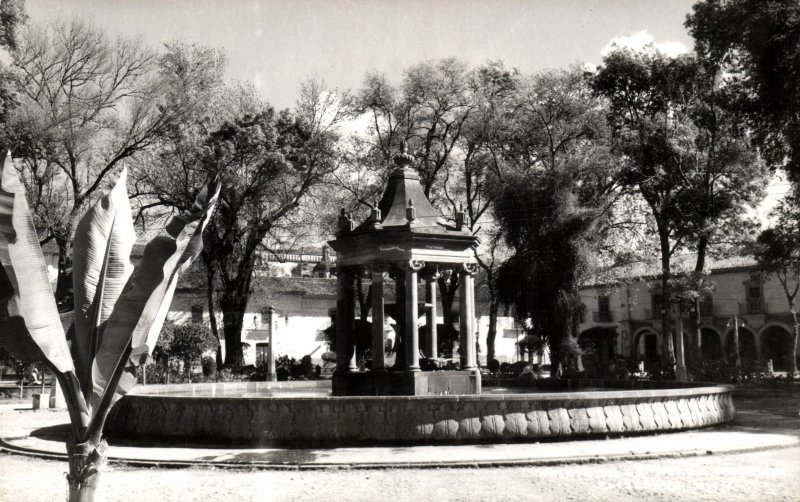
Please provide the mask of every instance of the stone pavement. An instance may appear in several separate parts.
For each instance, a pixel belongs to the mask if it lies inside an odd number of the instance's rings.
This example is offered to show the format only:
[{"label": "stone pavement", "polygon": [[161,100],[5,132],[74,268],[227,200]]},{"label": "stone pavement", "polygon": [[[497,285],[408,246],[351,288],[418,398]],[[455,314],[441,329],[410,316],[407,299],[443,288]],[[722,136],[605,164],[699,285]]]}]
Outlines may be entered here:
[{"label": "stone pavement", "polygon": [[[800,447],[800,420],[756,411],[740,411],[733,423],[723,426],[685,432],[607,439],[529,443],[416,446],[389,446],[316,449],[240,448],[214,448],[179,446],[171,447],[114,445],[113,440],[109,458],[112,463],[142,466],[176,466],[253,467],[271,469],[341,469],[473,467],[548,465],[695,456],[756,451],[769,449]],[[38,429],[66,423],[68,419],[65,411],[25,411],[25,405],[0,405],[0,451],[44,458],[65,459],[66,451],[62,436],[34,433]]]}]

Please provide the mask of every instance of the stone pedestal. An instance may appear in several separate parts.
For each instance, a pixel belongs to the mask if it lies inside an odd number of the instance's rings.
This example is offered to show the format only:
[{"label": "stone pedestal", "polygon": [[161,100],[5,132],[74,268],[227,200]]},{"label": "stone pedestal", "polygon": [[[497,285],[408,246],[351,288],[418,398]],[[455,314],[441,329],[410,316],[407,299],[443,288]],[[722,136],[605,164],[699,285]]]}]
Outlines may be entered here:
[{"label": "stone pedestal", "polygon": [[32,396],[32,406],[34,410],[45,409],[49,408],[50,394],[48,393],[33,393]]},{"label": "stone pedestal", "polygon": [[52,409],[63,409],[67,408],[66,402],[64,396],[61,386],[55,378],[53,378],[50,395],[49,402],[49,407]]},{"label": "stone pedestal", "polygon": [[358,372],[350,373],[338,372],[333,376],[332,387],[332,395],[337,396],[414,396],[437,395],[471,395],[480,394],[481,386],[481,377],[477,372],[469,371],[445,371],[433,372],[411,371],[379,371],[377,372]]}]

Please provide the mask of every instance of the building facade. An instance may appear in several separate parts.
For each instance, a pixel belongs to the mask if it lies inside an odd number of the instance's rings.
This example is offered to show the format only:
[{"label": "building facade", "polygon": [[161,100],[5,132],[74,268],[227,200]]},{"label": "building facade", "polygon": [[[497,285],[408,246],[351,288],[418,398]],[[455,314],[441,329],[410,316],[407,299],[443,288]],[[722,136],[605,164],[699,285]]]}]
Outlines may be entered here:
[{"label": "building facade", "polygon": [[[336,306],[336,279],[323,277],[270,277],[257,275],[254,279],[253,288],[245,315],[242,339],[246,364],[256,364],[261,360],[270,357],[270,341],[273,348],[272,357],[285,355],[298,359],[310,354],[313,364],[322,364],[322,355],[328,351],[328,344],[325,332],[332,324],[332,315]],[[196,287],[179,287],[174,297],[167,319],[176,323],[211,323],[205,289]],[[517,343],[524,335],[512,316],[498,316],[495,346],[497,360],[501,362],[513,362],[521,359]],[[487,302],[479,294],[476,304],[476,332],[478,339],[478,360],[485,365],[486,351],[486,336],[488,332],[489,319]],[[387,316],[385,324],[385,332],[390,344],[394,341],[394,320]],[[420,315],[418,326],[425,327],[425,315]],[[216,312],[217,323],[221,326],[222,318],[221,313]],[[437,323],[441,324],[445,321],[441,315],[437,317]],[[387,291],[387,297],[392,298],[393,293]],[[453,309],[458,310],[457,299]],[[442,312],[440,302],[438,311]]]},{"label": "building facade", "polygon": [[[739,357],[767,364],[770,360],[775,371],[788,370],[792,347],[793,327],[788,301],[780,283],[773,274],[763,278],[753,263],[746,262],[728,267],[723,263],[711,270],[709,277],[716,288],[700,305],[700,339],[689,333],[688,311],[681,313],[686,358],[697,352],[706,358],[727,358],[734,353],[734,329],[738,328]],[[598,365],[624,361],[651,367],[659,360],[662,344],[661,312],[664,307],[658,278],[619,281],[615,284],[601,284],[584,287],[580,293],[586,311],[580,329],[581,345],[595,347],[592,357]]]}]

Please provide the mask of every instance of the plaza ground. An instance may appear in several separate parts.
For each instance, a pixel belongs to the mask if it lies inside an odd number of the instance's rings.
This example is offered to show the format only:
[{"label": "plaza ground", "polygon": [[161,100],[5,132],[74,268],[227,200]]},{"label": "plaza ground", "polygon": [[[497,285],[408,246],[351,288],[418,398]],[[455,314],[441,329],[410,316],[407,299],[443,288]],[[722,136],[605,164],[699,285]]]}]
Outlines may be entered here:
[{"label": "plaza ground", "polygon": [[[590,501],[697,500],[730,501],[799,501],[800,497],[800,447],[792,446],[762,451],[592,463],[482,468],[388,469],[285,470],[198,467],[182,468],[111,466],[107,477],[108,501],[137,500],[387,500],[406,501],[455,500],[519,501],[532,499]],[[797,385],[784,387],[744,389],[737,392],[736,403],[742,420],[733,427],[756,434],[775,433],[788,436],[800,436],[800,394]],[[66,461],[2,454],[0,460],[0,500],[61,500],[66,492]],[[64,413],[5,410],[0,413],[0,429],[5,437],[31,427],[53,425],[64,422]],[[685,433],[652,437],[652,442],[671,441],[678,443]],[[573,442],[578,451],[583,443]]]}]

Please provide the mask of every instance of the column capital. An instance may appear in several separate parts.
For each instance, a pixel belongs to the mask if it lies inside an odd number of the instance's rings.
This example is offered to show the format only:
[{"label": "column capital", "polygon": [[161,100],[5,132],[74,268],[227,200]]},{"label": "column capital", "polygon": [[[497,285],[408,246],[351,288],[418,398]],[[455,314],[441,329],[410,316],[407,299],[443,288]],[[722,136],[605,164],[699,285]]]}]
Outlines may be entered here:
[{"label": "column capital", "polygon": [[425,262],[420,260],[409,260],[409,261],[401,263],[397,265],[402,271],[409,271],[418,272],[425,267]]},{"label": "column capital", "polygon": [[479,268],[477,263],[471,262],[466,262],[461,264],[461,269],[458,271],[463,272],[464,272],[470,275],[474,275],[478,273]]}]

